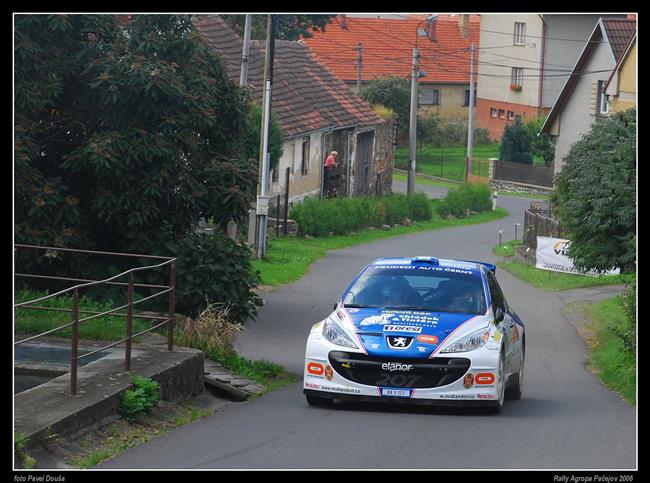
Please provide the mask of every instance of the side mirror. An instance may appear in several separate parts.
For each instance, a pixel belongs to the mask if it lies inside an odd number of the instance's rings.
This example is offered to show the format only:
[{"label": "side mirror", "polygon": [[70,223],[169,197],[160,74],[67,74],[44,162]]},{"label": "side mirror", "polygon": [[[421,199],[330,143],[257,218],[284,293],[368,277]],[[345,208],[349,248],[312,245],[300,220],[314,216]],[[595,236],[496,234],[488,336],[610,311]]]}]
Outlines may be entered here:
[{"label": "side mirror", "polygon": [[495,316],[495,321],[498,323],[504,320],[504,314],[503,310],[499,307],[498,306],[495,310],[494,314]]}]

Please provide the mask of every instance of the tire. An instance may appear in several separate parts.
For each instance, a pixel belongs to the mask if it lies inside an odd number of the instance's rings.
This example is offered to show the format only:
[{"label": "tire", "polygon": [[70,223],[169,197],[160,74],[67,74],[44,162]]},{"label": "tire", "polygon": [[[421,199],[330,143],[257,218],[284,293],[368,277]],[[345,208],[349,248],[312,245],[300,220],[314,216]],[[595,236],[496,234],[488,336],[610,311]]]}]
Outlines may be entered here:
[{"label": "tire", "polygon": [[497,385],[498,396],[497,400],[488,407],[489,412],[493,414],[498,414],[501,412],[505,398],[505,388],[506,382],[503,377],[503,374],[505,370],[505,357],[503,352],[500,352],[499,363]]},{"label": "tire", "polygon": [[513,400],[519,400],[522,398],[524,386],[524,371],[525,355],[525,351],[522,347],[520,366],[519,372],[513,376],[513,380],[510,386],[506,390],[506,398]]},{"label": "tire", "polygon": [[333,400],[331,399],[314,396],[310,395],[305,395],[307,403],[311,406],[330,406],[333,404]]}]

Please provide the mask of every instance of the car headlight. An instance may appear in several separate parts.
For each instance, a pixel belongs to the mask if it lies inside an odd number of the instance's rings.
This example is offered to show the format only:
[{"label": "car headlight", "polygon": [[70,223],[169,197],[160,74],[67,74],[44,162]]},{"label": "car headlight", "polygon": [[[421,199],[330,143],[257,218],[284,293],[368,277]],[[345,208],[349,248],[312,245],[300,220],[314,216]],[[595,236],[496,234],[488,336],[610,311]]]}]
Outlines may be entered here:
[{"label": "car headlight", "polygon": [[335,323],[332,319],[329,318],[324,321],[323,327],[323,335],[326,339],[334,344],[338,345],[357,349],[358,347],[343,330],[339,325]]},{"label": "car headlight", "polygon": [[442,350],[441,353],[445,353],[466,352],[474,350],[484,346],[489,338],[490,331],[488,326],[488,328],[481,329],[464,337]]}]

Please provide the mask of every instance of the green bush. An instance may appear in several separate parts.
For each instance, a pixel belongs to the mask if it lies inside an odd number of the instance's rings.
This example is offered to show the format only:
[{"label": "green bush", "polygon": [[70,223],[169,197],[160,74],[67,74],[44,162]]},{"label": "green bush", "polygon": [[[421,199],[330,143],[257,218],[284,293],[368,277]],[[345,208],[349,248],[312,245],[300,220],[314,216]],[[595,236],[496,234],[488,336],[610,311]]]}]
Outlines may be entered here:
[{"label": "green bush", "polygon": [[330,233],[341,235],[373,226],[378,226],[382,224],[403,224],[405,217],[415,221],[432,219],[432,211],[430,202],[422,192],[413,195],[393,194],[380,198],[365,197],[349,198],[335,198],[321,201],[316,198],[308,198],[291,209],[290,217],[298,223],[300,234],[318,237],[326,236]]},{"label": "green bush", "polygon": [[228,302],[234,322],[242,322],[257,315],[257,308],[263,304],[254,290],[259,282],[258,274],[253,272],[251,265],[251,252],[247,246],[238,244],[229,238],[219,233],[211,235],[200,233],[192,233],[177,244],[169,244],[169,248],[177,258],[176,311],[195,318],[205,307],[207,303]]},{"label": "green bush", "polygon": [[158,383],[148,378],[144,378],[139,376],[134,376],[131,381],[135,389],[129,389],[123,394],[119,410],[129,422],[135,420],[138,415],[147,413],[157,404],[160,399],[160,387]]},{"label": "green bush", "polygon": [[462,218],[467,216],[467,210],[478,212],[486,211],[491,209],[491,191],[488,185],[471,185],[467,184],[457,188],[453,189],[449,191],[446,197],[439,205],[437,209],[439,216],[446,217],[451,215],[457,218]]},{"label": "green bush", "polygon": [[625,315],[626,321],[625,325],[622,327],[610,328],[614,334],[622,340],[624,349],[626,352],[634,354],[636,351],[636,323],[637,319],[636,314],[636,280],[627,285],[627,290],[623,293],[622,298],[623,311]]},{"label": "green bush", "polygon": [[506,124],[502,138],[499,154],[499,159],[503,161],[533,165],[533,160],[532,139],[528,128],[524,125],[518,116],[513,124]]}]

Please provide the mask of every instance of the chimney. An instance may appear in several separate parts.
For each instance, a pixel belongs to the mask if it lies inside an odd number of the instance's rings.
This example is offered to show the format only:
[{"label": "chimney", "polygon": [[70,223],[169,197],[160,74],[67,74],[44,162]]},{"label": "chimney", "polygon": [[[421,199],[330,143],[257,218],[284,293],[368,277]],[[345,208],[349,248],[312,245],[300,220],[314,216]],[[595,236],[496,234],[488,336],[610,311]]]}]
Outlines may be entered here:
[{"label": "chimney", "polygon": [[468,14],[461,14],[463,15],[459,15],[458,22],[458,26],[461,32],[461,34],[465,39],[469,39],[470,38],[470,34],[469,23],[470,15]]},{"label": "chimney", "polygon": [[341,27],[342,28],[347,30],[347,18],[345,14],[340,14],[342,15],[337,15],[336,18]]}]

